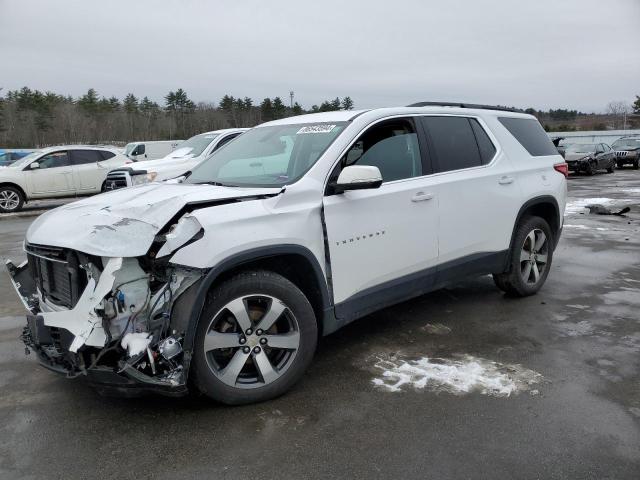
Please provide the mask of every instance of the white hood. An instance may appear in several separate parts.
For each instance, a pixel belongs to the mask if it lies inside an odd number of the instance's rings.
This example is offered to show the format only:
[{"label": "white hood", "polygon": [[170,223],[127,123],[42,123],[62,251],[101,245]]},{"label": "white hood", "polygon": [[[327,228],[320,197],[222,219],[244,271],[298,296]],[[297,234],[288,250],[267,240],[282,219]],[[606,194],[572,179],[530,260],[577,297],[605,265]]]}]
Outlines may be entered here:
[{"label": "white hood", "polygon": [[112,191],[62,206],[43,214],[32,223],[26,234],[26,243],[74,249],[91,255],[111,257],[134,257],[146,254],[156,235],[186,204],[274,194],[280,192],[281,188],[235,188],[205,185],[156,183]]}]

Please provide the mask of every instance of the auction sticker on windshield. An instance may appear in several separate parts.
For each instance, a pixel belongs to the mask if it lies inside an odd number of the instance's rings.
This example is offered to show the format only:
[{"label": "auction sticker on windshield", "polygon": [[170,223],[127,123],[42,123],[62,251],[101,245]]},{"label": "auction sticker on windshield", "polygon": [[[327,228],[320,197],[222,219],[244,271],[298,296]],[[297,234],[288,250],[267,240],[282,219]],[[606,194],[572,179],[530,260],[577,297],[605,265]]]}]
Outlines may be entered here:
[{"label": "auction sticker on windshield", "polygon": [[312,125],[303,127],[297,131],[297,134],[324,133],[329,133],[337,126],[335,125],[319,124],[321,125]]}]

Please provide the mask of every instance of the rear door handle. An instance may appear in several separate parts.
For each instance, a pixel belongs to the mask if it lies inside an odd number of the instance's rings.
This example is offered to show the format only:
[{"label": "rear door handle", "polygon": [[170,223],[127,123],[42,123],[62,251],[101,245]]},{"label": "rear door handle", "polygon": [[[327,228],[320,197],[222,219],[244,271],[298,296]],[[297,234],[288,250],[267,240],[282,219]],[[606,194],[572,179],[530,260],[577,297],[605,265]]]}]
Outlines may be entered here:
[{"label": "rear door handle", "polygon": [[510,176],[503,176],[499,179],[498,183],[502,185],[506,185],[510,184],[514,182],[514,177]]},{"label": "rear door handle", "polygon": [[433,199],[433,194],[420,191],[415,194],[411,199],[414,202],[418,202],[425,201]]}]

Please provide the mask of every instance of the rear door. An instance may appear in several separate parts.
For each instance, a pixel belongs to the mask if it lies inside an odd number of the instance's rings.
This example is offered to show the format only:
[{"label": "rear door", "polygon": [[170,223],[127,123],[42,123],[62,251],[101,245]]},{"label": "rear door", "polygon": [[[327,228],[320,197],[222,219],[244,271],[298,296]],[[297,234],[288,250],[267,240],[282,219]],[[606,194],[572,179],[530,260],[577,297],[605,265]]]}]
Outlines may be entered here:
[{"label": "rear door", "polygon": [[105,168],[101,167],[99,163],[104,161],[100,151],[88,149],[86,150],[80,149],[68,151],[71,157],[73,172],[73,177],[76,188],[78,194],[92,193],[99,192],[103,181],[104,181],[108,172]]},{"label": "rear door", "polygon": [[37,161],[39,168],[31,170],[30,165],[25,168],[25,172],[33,197],[52,196],[63,196],[75,194],[75,188],[73,178],[73,171],[68,152],[63,150],[50,153],[40,157]]},{"label": "rear door", "polygon": [[492,268],[486,264],[501,260],[503,254],[495,254],[508,248],[515,218],[519,209],[521,196],[516,179],[513,175],[510,161],[497,146],[497,141],[491,138],[481,119],[463,116],[422,116],[421,120],[427,135],[434,165],[434,176],[438,181],[436,194],[439,200],[438,240],[439,248],[439,281],[445,281],[469,273]]},{"label": "rear door", "polygon": [[[323,203],[336,313],[341,318],[358,316],[376,308],[427,290],[431,287],[434,277],[429,270],[437,264],[438,200],[434,194],[434,181],[421,157],[422,135],[413,118],[405,117],[382,121],[366,129],[345,153],[330,175]],[[331,188],[343,167],[350,165],[371,165],[380,168],[384,183],[377,189],[355,190],[337,194]]]}]

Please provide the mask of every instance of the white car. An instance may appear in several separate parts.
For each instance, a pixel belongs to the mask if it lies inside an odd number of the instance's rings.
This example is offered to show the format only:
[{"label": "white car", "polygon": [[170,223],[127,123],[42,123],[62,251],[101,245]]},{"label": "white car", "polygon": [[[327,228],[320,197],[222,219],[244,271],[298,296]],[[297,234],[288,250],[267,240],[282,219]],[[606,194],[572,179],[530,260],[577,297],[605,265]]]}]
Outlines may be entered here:
[{"label": "white car", "polygon": [[493,274],[497,287],[515,296],[533,295],[544,285],[561,232],[566,199],[567,166],[536,119],[525,114],[479,106],[438,106],[418,104],[409,107],[320,113],[277,120],[252,129],[197,166],[182,183],[156,183],[119,190],[68,205],[41,215],[29,228],[25,242],[28,264],[7,264],[23,303],[30,311],[22,339],[46,367],[71,376],[82,376],[102,389],[154,391],[172,395],[186,394],[189,384],[214,399],[233,405],[271,399],[292,387],[312,361],[319,335],[326,335],[367,314],[472,275]]},{"label": "white car", "polygon": [[167,180],[182,175],[227,143],[249,129],[243,128],[236,128],[212,131],[197,135],[181,143],[178,148],[160,160],[152,161],[142,161],[114,170],[107,175],[106,189],[110,190],[157,181]]},{"label": "white car", "polygon": [[173,152],[182,141],[183,140],[172,140],[170,141],[141,141],[128,143],[125,147],[123,152],[132,162],[156,160],[163,158]]},{"label": "white car", "polygon": [[0,170],[0,213],[9,213],[19,211],[25,202],[38,199],[91,195],[100,192],[103,188],[107,174],[111,169],[124,165],[127,159],[114,148],[73,145],[53,147],[38,150]]}]

